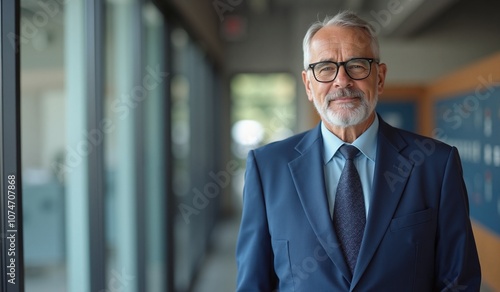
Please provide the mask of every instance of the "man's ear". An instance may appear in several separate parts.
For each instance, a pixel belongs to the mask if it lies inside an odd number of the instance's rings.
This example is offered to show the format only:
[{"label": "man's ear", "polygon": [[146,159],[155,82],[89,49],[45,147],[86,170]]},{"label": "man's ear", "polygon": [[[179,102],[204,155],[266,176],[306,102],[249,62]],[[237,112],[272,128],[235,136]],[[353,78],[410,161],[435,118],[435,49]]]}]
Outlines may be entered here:
[{"label": "man's ear", "polygon": [[381,94],[383,91],[385,84],[385,80],[387,71],[387,67],[385,63],[381,63],[380,65],[379,63],[378,78],[378,85],[377,83],[378,90],[378,94]]},{"label": "man's ear", "polygon": [[313,100],[313,96],[311,87],[311,83],[308,77],[308,73],[305,69],[303,72],[302,70],[302,77],[305,88],[308,98],[308,100],[312,102]]}]

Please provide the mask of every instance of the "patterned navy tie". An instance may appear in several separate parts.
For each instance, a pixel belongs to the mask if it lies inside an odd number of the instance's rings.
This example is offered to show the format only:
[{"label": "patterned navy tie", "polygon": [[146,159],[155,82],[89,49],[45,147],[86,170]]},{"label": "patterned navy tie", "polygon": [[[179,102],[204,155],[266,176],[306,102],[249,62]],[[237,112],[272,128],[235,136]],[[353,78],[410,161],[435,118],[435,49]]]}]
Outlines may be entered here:
[{"label": "patterned navy tie", "polygon": [[362,187],[360,178],[353,161],[354,157],[360,152],[357,148],[353,146],[344,144],[339,150],[346,160],[345,165],[340,177],[337,189],[333,215],[333,220],[334,226],[340,241],[345,258],[352,272],[354,272],[366,222],[366,214]]}]

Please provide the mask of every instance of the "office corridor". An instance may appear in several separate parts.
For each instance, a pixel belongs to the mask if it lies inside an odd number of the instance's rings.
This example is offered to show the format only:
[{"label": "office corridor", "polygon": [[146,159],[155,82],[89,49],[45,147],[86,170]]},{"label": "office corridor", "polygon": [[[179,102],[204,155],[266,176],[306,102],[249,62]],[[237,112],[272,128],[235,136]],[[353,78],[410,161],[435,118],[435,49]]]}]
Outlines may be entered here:
[{"label": "office corridor", "polygon": [[[0,5],[2,35],[0,68],[2,112],[2,179],[6,191],[0,193],[0,234],[18,234],[14,242],[0,239],[2,271],[15,260],[15,273],[1,277],[0,292],[7,291],[9,277],[16,276],[16,292],[223,292],[236,290],[237,274],[235,255],[240,219],[245,163],[249,150],[314,128],[320,119],[303,83],[303,69],[317,85],[313,64],[320,60],[304,54],[303,40],[311,23],[344,10],[354,11],[372,26],[379,43],[380,62],[388,69],[376,107],[377,113],[392,126],[435,138],[456,147],[460,153],[464,180],[468,190],[471,219],[484,282],[481,292],[500,291],[500,134],[500,28],[500,0],[397,1],[393,0],[248,0],[177,1],[165,0],[1,0]],[[430,150],[408,151],[410,160],[419,166]],[[348,62],[332,56],[329,61]]]}]

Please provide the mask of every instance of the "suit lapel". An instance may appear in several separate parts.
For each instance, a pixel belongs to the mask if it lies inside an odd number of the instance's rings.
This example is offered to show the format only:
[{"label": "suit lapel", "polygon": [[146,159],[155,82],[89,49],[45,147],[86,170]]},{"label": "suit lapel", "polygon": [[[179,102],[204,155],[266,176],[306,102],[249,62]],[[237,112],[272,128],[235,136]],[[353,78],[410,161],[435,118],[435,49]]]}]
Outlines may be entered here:
[{"label": "suit lapel", "polygon": [[406,143],[401,137],[397,131],[380,119],[376,162],[374,180],[374,184],[368,217],[363,240],[358,258],[359,259],[355,269],[351,288],[355,287],[367,267],[380,243],[390,224],[413,166],[413,162],[404,157],[399,153],[406,147]]},{"label": "suit lapel", "polygon": [[319,126],[306,135],[302,141],[297,145],[296,150],[303,154],[289,163],[289,168],[296,188],[305,213],[320,243],[330,258],[348,281],[351,279],[351,273],[345,261],[336,235],[335,234],[329,211],[324,178],[324,173],[322,155],[322,141],[320,131]]}]

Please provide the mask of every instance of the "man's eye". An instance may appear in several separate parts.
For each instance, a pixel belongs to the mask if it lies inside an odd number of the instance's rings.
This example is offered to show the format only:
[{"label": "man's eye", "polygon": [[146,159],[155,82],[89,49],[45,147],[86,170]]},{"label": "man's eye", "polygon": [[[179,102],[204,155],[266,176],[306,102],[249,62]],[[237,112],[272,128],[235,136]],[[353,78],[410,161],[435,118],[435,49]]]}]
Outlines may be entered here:
[{"label": "man's eye", "polygon": [[331,72],[336,70],[335,67],[331,66],[325,66],[327,67],[322,67],[320,68],[320,72]]}]

